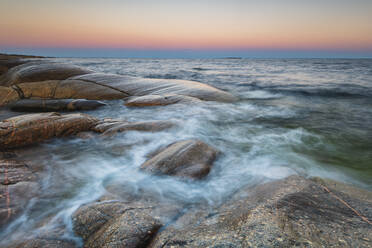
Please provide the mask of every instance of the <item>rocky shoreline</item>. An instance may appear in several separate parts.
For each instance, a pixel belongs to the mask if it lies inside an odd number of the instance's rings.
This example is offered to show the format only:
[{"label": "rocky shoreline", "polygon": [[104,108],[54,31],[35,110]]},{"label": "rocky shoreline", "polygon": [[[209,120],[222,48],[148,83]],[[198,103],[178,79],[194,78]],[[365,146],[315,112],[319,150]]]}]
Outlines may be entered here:
[{"label": "rocky shoreline", "polygon": [[[59,229],[47,230],[31,239],[10,241],[7,247],[231,247],[372,247],[372,193],[343,183],[317,178],[305,178],[301,176],[291,176],[284,179],[265,183],[254,187],[250,186],[240,189],[222,203],[215,206],[200,203],[192,205],[158,197],[155,192],[145,192],[140,196],[131,194],[120,187],[120,181],[106,186],[106,192],[96,201],[80,206],[72,216],[73,230],[83,242],[79,244],[62,236]],[[22,154],[33,145],[53,139],[74,136],[84,139],[109,138],[119,132],[135,131],[142,132],[159,132],[181,124],[176,121],[156,121],[151,119],[140,122],[132,122],[114,119],[98,119],[92,116],[75,112],[80,110],[97,109],[105,105],[102,100],[122,99],[127,107],[164,106],[174,104],[197,104],[203,101],[234,102],[237,98],[222,90],[194,81],[164,79],[146,79],[119,75],[99,73],[69,64],[54,63],[41,58],[0,55],[0,107],[10,111],[12,118],[0,118],[0,230],[4,230],[14,220],[22,214],[28,201],[37,196],[40,189],[40,178],[43,174],[43,166],[24,160]],[[213,163],[223,152],[200,140],[190,139],[178,141],[153,151],[139,169],[149,174],[174,177],[180,180],[203,180],[213,168]],[[59,111],[75,113],[59,114]]]}]

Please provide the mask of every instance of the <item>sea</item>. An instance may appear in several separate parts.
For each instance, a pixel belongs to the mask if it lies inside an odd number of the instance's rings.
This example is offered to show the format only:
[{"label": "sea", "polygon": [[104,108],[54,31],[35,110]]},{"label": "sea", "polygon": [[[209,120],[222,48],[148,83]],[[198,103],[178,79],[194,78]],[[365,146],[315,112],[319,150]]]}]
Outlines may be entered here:
[{"label": "sea", "polygon": [[[58,139],[42,144],[37,153],[29,152],[25,160],[40,161],[46,171],[41,180],[42,188],[38,196],[30,201],[26,212],[0,232],[0,246],[22,237],[36,235],[47,229],[62,225],[64,230],[57,235],[74,240],[81,245],[81,240],[73,234],[71,216],[80,206],[100,198],[105,192],[106,186],[118,181],[125,191],[129,189],[136,195],[147,191],[160,197],[174,199],[183,203],[201,203],[213,206],[220,204],[242,187],[259,184],[296,174],[302,176],[327,178],[351,184],[372,191],[372,60],[365,59],[143,59],[73,58],[58,58],[51,61],[70,63],[88,68],[98,72],[111,73],[147,78],[178,79],[198,81],[231,93],[240,99],[233,103],[208,102],[140,108],[129,108],[123,105],[123,100],[105,101],[108,105],[96,111],[86,111],[86,113],[99,118],[112,118],[130,121],[171,120],[177,123],[176,127],[159,132],[152,133],[132,131],[118,134],[109,138],[85,139],[78,138]],[[174,142],[187,139],[198,139],[222,151],[206,179],[199,181],[187,181],[165,176],[154,176],[141,172],[139,168],[150,152]]]}]

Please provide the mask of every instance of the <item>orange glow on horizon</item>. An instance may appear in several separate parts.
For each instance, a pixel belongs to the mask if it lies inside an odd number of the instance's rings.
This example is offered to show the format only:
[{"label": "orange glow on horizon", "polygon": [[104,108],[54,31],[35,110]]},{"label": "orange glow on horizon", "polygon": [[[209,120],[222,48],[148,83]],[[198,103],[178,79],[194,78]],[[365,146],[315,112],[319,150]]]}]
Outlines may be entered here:
[{"label": "orange glow on horizon", "polygon": [[0,33],[5,35],[0,35],[0,46],[27,47],[62,47],[152,49],[287,49],[294,50],[298,49],[365,50],[372,50],[372,24],[369,20],[368,11],[372,4],[353,12],[346,8],[336,11],[318,9],[312,6],[289,11],[287,6],[276,6],[269,8],[265,5],[243,6],[247,9],[222,4],[211,7],[207,5],[193,5],[194,11],[180,8],[175,4],[143,6],[134,4],[130,5],[106,6],[93,0],[90,8],[86,7],[80,0],[77,4],[66,5],[36,0],[45,4],[39,6],[35,3],[28,8],[8,0],[8,8],[0,8]]}]

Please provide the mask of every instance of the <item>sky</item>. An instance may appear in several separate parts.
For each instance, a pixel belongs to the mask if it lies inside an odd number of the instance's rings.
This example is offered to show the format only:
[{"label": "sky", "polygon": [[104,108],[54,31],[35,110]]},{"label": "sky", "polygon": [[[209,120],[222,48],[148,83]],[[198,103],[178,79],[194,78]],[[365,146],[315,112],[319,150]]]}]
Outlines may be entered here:
[{"label": "sky", "polygon": [[222,57],[228,56],[249,57],[357,57],[372,58],[372,0],[198,0],[63,0],[0,0],[0,52],[33,54],[50,56],[75,57]]}]

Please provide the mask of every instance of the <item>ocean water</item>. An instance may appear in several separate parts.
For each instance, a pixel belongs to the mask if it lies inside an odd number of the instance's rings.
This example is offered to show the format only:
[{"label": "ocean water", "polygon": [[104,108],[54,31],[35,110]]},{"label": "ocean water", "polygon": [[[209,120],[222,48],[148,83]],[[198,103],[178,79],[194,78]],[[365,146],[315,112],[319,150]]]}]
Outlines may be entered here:
[{"label": "ocean water", "polygon": [[[22,237],[36,235],[46,229],[58,226],[64,230],[57,235],[82,243],[72,232],[71,214],[82,204],[93,201],[104,194],[107,185],[117,182],[124,188],[139,194],[144,191],[185,203],[219,204],[241,187],[258,184],[296,174],[307,177],[318,176],[353,184],[372,191],[372,60],[310,59],[284,59],[266,60],[244,59],[98,59],[71,59],[65,58],[52,60],[83,66],[99,72],[113,73],[148,78],[160,78],[194,80],[214,86],[238,96],[240,100],[234,103],[205,102],[191,105],[174,105],[144,108],[126,108],[121,100],[107,101],[108,105],[98,110],[85,112],[100,118],[117,118],[130,121],[159,120],[172,120],[178,123],[176,127],[156,133],[129,132],[103,139],[82,140],[78,138],[53,140],[40,146],[37,156],[31,151],[25,158],[42,164],[47,169],[42,178],[42,189],[39,196],[31,201],[25,214],[0,231],[0,246]],[[217,148],[222,152],[208,177],[201,182],[181,181],[176,178],[152,176],[139,171],[139,167],[146,159],[146,155],[157,148],[176,141],[191,138],[199,139]]]}]

